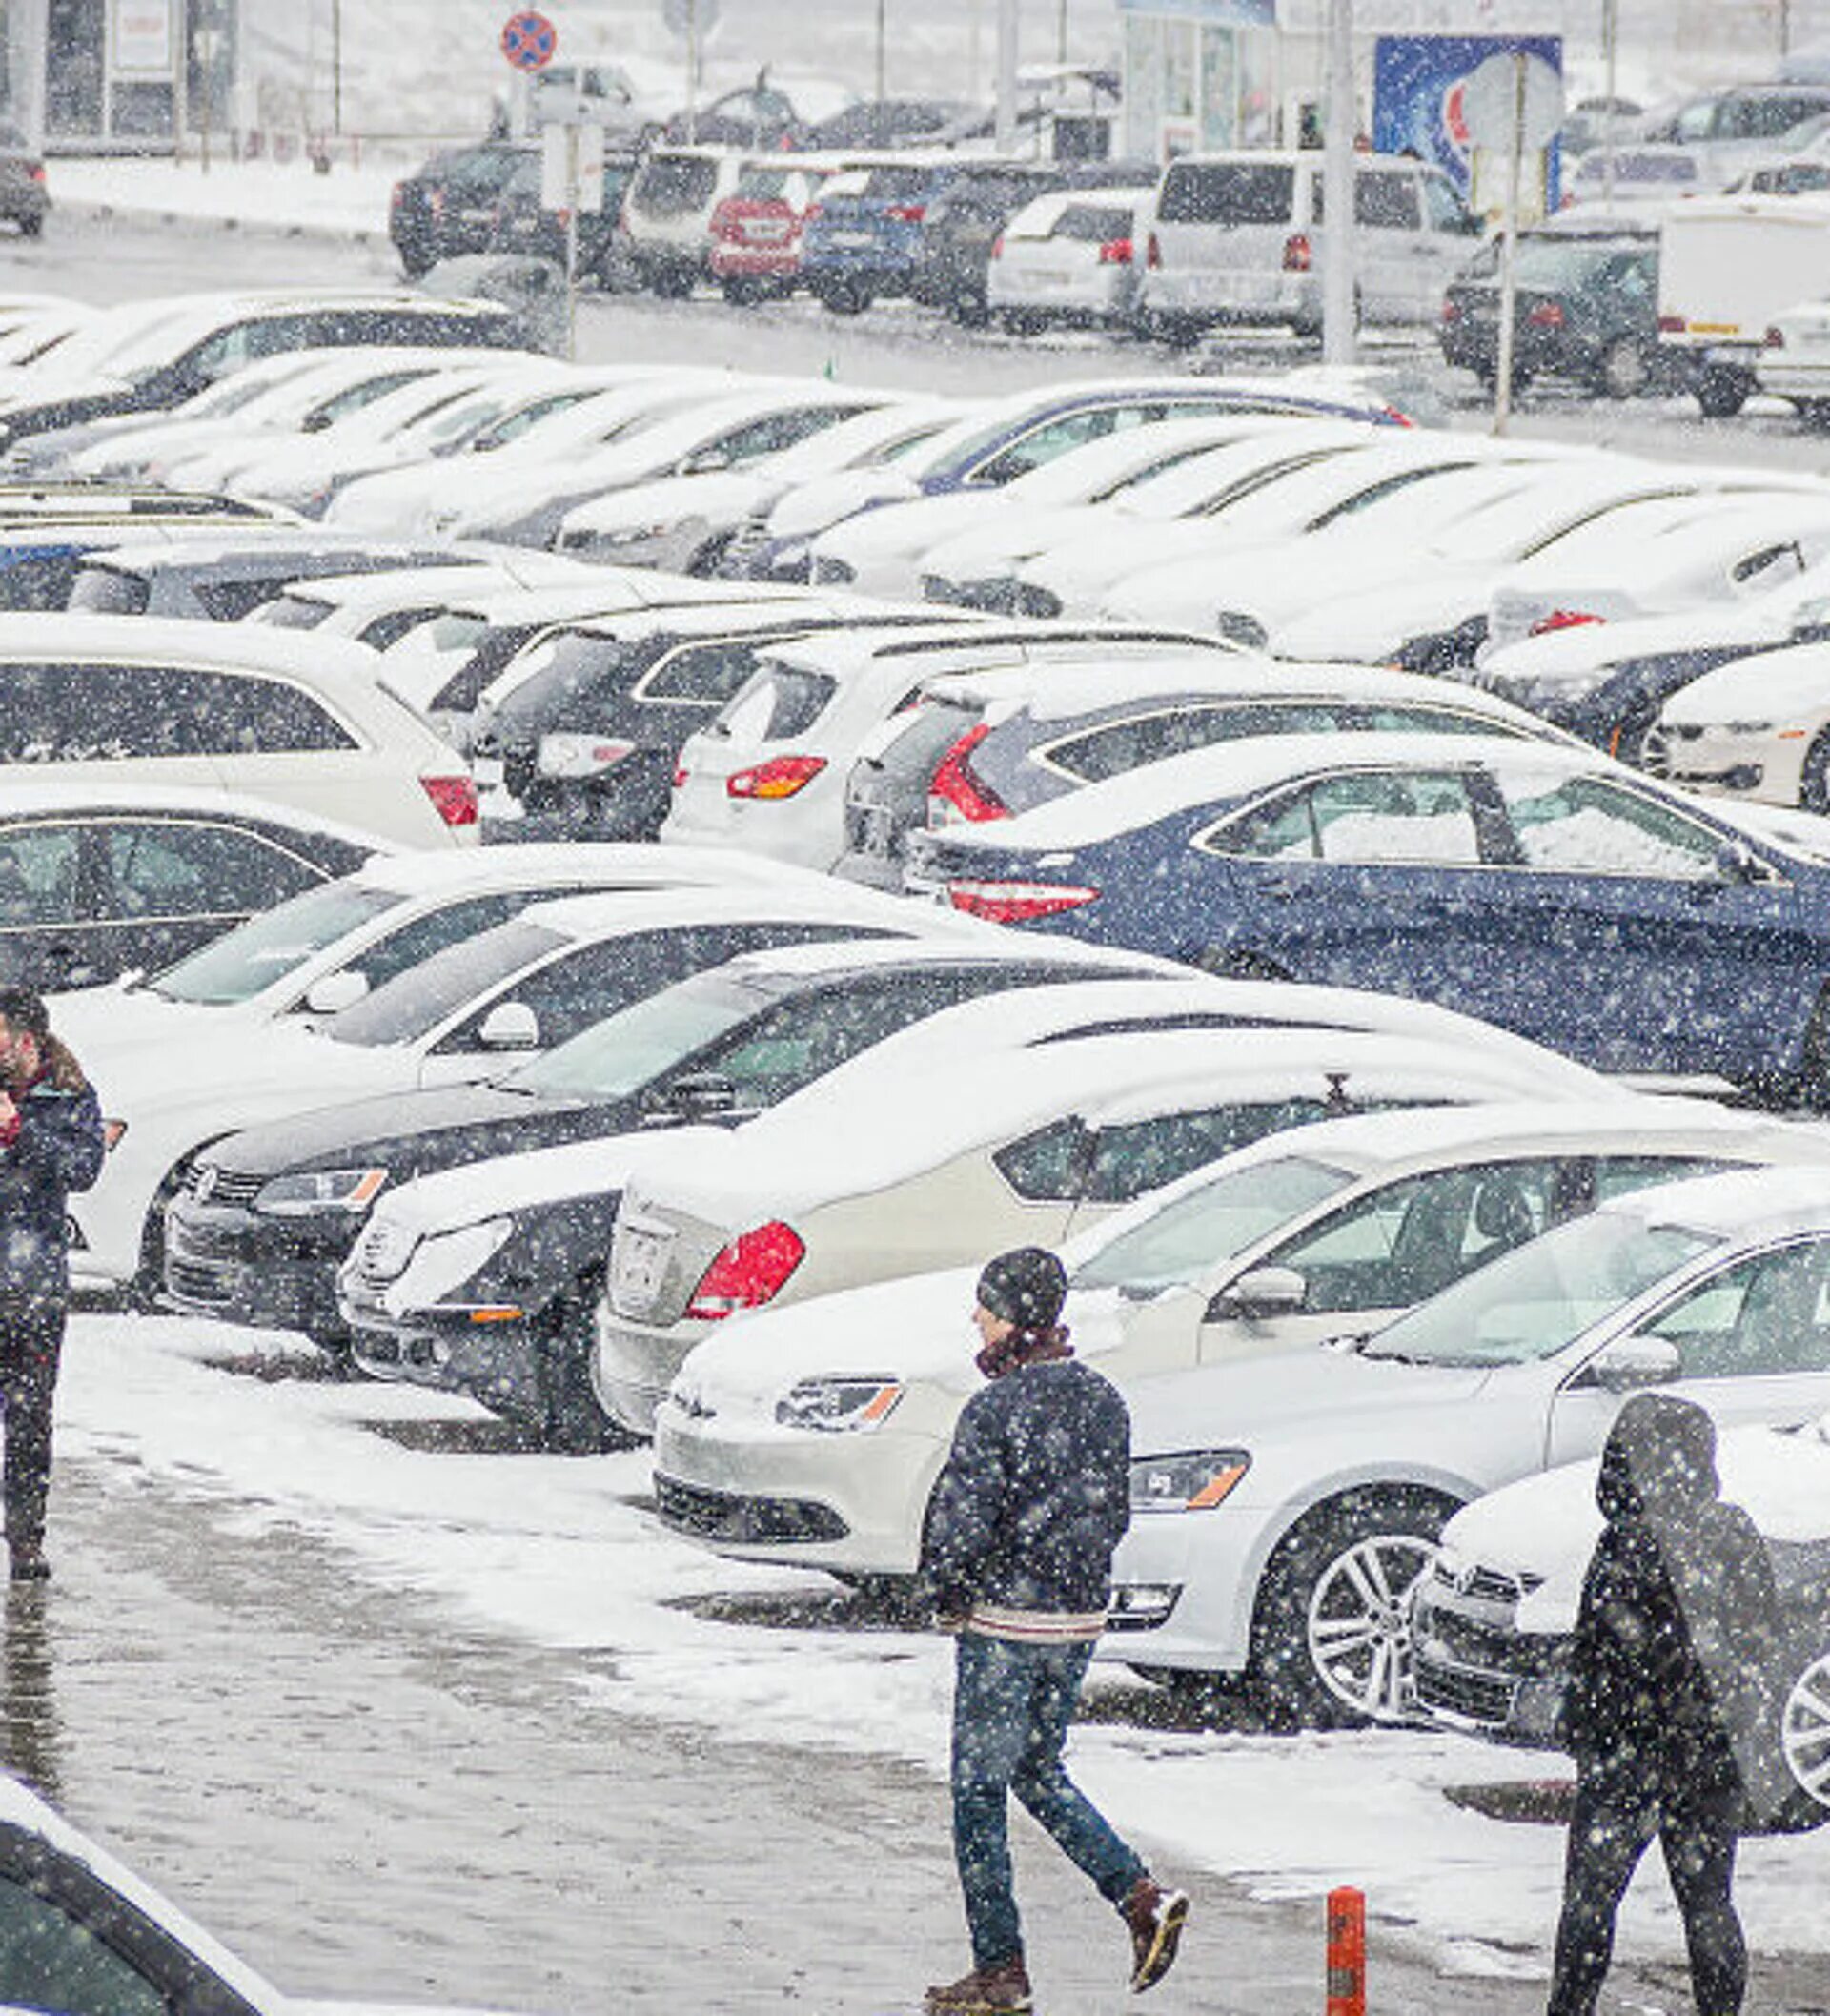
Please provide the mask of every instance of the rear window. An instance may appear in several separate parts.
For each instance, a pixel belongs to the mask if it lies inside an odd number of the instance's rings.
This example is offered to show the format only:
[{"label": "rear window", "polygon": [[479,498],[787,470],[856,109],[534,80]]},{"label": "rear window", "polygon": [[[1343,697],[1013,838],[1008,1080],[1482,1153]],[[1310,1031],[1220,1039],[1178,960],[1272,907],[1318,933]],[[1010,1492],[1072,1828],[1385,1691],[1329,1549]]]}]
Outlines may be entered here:
[{"label": "rear window", "polygon": [[658,215],[689,212],[702,206],[712,194],[716,182],[716,166],[711,160],[700,157],[656,155],[635,179],[631,198],[640,207]]},{"label": "rear window", "polygon": [[1129,237],[1132,224],[1132,212],[1127,207],[1074,204],[1063,211],[1049,235],[1054,238],[1077,242],[1105,243]]},{"label": "rear window", "polygon": [[836,692],[836,682],[827,676],[790,666],[776,666],[759,675],[730,704],[723,719],[731,736],[741,742],[781,741],[803,734],[818,721]]},{"label": "rear window", "polygon": [[1157,209],[1160,222],[1230,225],[1281,224],[1290,220],[1293,199],[1295,170],[1288,165],[1238,163],[1184,163],[1172,165],[1166,174]]},{"label": "rear window", "polygon": [[1806,121],[1830,112],[1830,102],[1820,98],[1793,97],[1785,95],[1764,95],[1753,98],[1729,100],[1720,107],[1718,117],[1718,136],[1732,139],[1760,139],[1777,137]]}]

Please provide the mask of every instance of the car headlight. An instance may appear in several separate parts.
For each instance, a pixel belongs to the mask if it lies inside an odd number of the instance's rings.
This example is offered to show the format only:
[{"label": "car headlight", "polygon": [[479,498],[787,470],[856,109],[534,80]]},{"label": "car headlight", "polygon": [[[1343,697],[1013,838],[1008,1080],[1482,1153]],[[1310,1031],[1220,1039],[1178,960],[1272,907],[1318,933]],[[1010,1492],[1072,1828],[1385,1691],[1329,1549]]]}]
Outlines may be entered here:
[{"label": "car headlight", "polygon": [[[514,1219],[502,1216],[421,1236],[398,1292],[409,1305],[420,1308],[430,1307],[466,1287],[509,1239],[515,1229]],[[523,1314],[518,1306],[491,1305],[498,1317]]]},{"label": "car headlight", "polygon": [[353,1277],[378,1284],[394,1281],[404,1272],[419,1244],[418,1234],[410,1228],[390,1222],[384,1215],[372,1220],[359,1238],[344,1269]]},{"label": "car headlight", "polygon": [[1250,1463],[1250,1454],[1239,1448],[1166,1454],[1134,1459],[1130,1467],[1130,1505],[1133,1513],[1180,1512],[1210,1509],[1223,1502],[1247,1474]]},{"label": "car headlight", "polygon": [[1732,721],[1723,724],[1722,731],[1732,735],[1762,735],[1771,733],[1777,724],[1771,721]]},{"label": "car headlight", "polygon": [[778,1425],[826,1432],[866,1431],[877,1428],[893,1411],[905,1390],[900,1381],[876,1377],[834,1377],[801,1380],[775,1408]]},{"label": "car headlight", "polygon": [[255,1195],[253,1208],[259,1212],[277,1215],[307,1215],[338,1212],[357,1212],[366,1210],[386,1184],[389,1172],[385,1168],[371,1167],[306,1172],[277,1177],[265,1184]]}]

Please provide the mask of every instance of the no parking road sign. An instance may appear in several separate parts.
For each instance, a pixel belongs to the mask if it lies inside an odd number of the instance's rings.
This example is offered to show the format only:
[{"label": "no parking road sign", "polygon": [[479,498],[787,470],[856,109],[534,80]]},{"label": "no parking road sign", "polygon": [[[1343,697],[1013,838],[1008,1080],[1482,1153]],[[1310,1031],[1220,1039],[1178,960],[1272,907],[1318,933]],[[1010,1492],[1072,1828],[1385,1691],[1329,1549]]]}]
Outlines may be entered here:
[{"label": "no parking road sign", "polygon": [[506,22],[501,34],[501,50],[511,65],[524,71],[534,71],[543,69],[551,62],[557,51],[558,31],[553,22],[539,11],[528,10],[514,13]]}]

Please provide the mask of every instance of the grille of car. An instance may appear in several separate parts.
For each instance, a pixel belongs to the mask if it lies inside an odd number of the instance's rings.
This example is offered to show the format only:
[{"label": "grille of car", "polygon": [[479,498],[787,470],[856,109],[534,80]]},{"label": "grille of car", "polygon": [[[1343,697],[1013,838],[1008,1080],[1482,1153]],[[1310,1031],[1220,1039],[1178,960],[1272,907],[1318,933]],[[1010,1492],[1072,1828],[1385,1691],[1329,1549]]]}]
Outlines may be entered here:
[{"label": "grille of car", "polygon": [[229,1208],[249,1208],[264,1185],[265,1177],[228,1171],[216,1165],[205,1163],[193,1167],[187,1177],[186,1188],[190,1194],[200,1201]]},{"label": "grille of car", "polygon": [[698,1537],[740,1543],[815,1541],[844,1538],[848,1530],[844,1520],[829,1507],[807,1501],[761,1499],[714,1491],[658,1475],[655,1479],[657,1508],[664,1525]]},{"label": "grille of car", "polygon": [[1515,1606],[1523,1596],[1540,1585],[1543,1578],[1530,1574],[1515,1576],[1503,1570],[1483,1566],[1461,1570],[1439,1559],[1434,1573],[1434,1583],[1475,1600]]},{"label": "grille of car", "polygon": [[234,1271],[228,1265],[169,1255],[166,1268],[166,1287],[173,1296],[187,1303],[218,1306],[226,1304],[232,1299],[234,1284]]},{"label": "grille of car", "polygon": [[1413,1682],[1417,1700],[1423,1707],[1485,1724],[1504,1725],[1510,1717],[1517,1682],[1507,1679],[1438,1665],[1418,1658],[1413,1666]]}]

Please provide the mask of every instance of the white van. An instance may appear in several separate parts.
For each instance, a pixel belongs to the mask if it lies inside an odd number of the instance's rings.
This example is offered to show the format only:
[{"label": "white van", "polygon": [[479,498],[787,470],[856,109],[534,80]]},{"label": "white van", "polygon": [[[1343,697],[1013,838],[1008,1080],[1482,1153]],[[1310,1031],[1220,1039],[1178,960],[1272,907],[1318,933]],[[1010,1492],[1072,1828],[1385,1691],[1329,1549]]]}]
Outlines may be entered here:
[{"label": "white van", "polygon": [[[1230,321],[1282,322],[1303,336],[1319,333],[1322,316],[1324,158],[1320,152],[1250,151],[1183,157],[1169,165],[1146,214],[1146,262],[1139,305],[1147,328],[1170,339],[1190,339],[1207,326]],[[1401,156],[1356,155],[1354,286],[1359,316],[1366,323],[1434,325],[1447,286],[1468,260],[1484,227],[1468,212],[1449,176],[1426,164]]]}]

